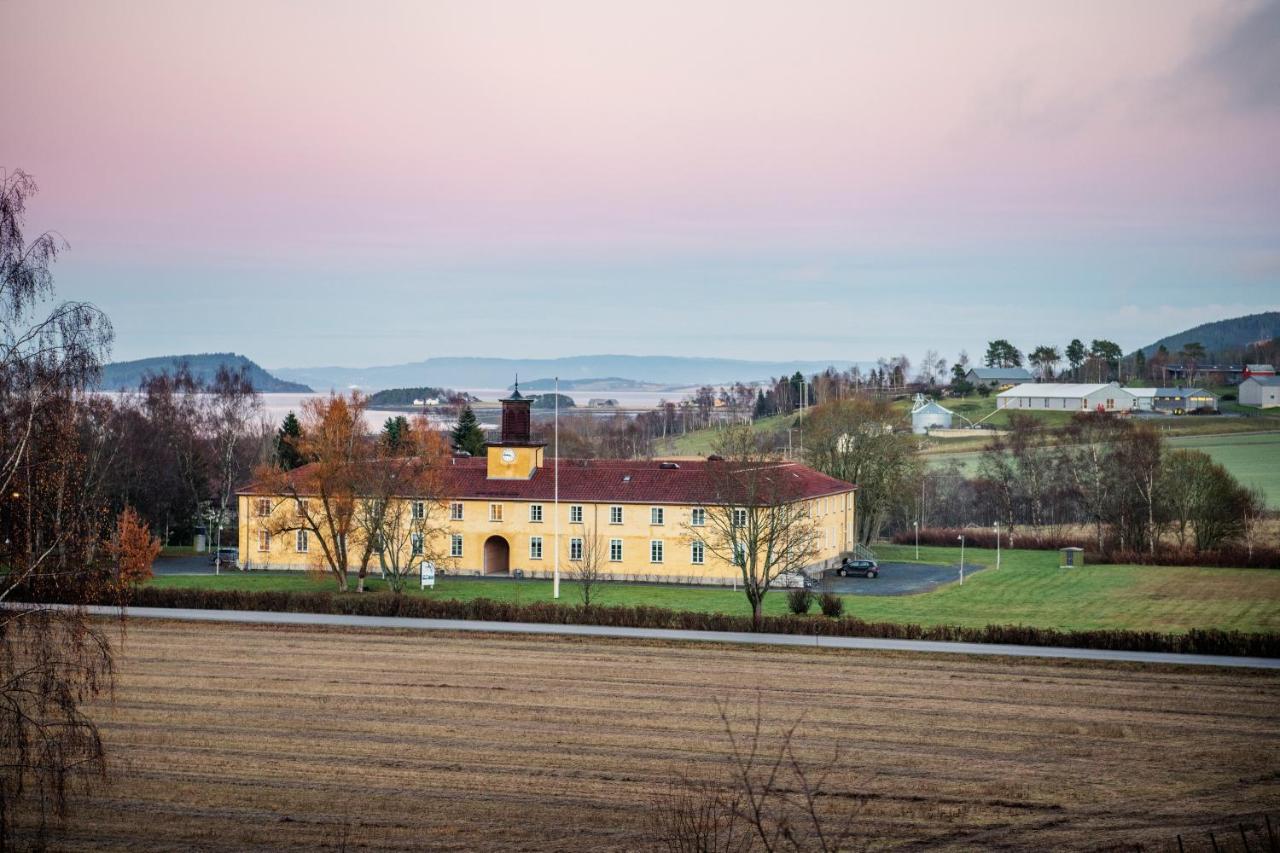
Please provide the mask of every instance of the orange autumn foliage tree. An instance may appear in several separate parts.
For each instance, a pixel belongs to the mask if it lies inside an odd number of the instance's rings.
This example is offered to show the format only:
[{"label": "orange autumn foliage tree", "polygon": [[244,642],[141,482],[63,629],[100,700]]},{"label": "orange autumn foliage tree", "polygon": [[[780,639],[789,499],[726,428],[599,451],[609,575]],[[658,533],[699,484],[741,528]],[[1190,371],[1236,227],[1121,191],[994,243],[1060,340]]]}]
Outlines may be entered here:
[{"label": "orange autumn foliage tree", "polygon": [[126,507],[118,517],[113,539],[109,547],[116,570],[117,581],[122,585],[137,585],[153,576],[152,567],[162,548],[160,540],[151,534],[149,527],[132,507]]}]

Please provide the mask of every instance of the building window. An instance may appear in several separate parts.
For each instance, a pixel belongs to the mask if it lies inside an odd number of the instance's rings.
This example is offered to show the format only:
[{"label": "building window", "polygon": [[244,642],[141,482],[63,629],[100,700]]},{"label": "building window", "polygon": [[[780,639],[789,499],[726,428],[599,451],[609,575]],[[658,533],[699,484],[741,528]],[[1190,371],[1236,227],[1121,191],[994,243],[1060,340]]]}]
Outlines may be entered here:
[{"label": "building window", "polygon": [[535,536],[530,538],[530,546],[529,553],[530,559],[541,559],[543,554],[543,542],[542,537]]},{"label": "building window", "polygon": [[258,550],[263,552],[270,551],[270,533],[266,530],[258,530]]},{"label": "building window", "polygon": [[450,553],[451,557],[459,558],[463,556],[463,536],[458,534],[453,534],[451,538],[451,548]]},{"label": "building window", "polygon": [[623,558],[623,539],[611,539],[609,547],[609,558],[611,562],[621,562]]},{"label": "building window", "polygon": [[424,550],[424,534],[417,532],[411,533],[411,552],[413,556],[419,556],[423,554]]},{"label": "building window", "polygon": [[694,540],[691,545],[691,562],[696,565],[701,565],[705,563],[705,544],[700,540]]},{"label": "building window", "polygon": [[610,524],[623,524],[623,506],[610,506]]},{"label": "building window", "polygon": [[582,560],[583,554],[583,538],[571,538],[570,542],[569,557],[570,561],[578,561]]},{"label": "building window", "polygon": [[271,514],[271,500],[268,498],[261,498],[256,501],[256,513],[258,517],[269,517]]},{"label": "building window", "polygon": [[691,510],[691,522],[692,526],[705,526],[706,520],[706,513],[705,508],[698,507]]},{"label": "building window", "polygon": [[298,553],[307,553],[309,544],[307,531],[303,530],[297,530],[296,535],[295,548]]},{"label": "building window", "polygon": [[741,567],[745,567],[746,561],[746,551],[745,544],[741,542],[735,542],[733,548],[735,565]]},{"label": "building window", "polygon": [[425,518],[425,502],[421,501],[415,501],[412,505],[412,518],[415,520],[421,520]]},{"label": "building window", "polygon": [[529,509],[529,521],[535,523],[541,523],[543,520],[543,505],[539,504],[530,504]]},{"label": "building window", "polygon": [[503,505],[501,504],[494,503],[489,505],[489,518],[491,522],[499,522],[503,521]]},{"label": "building window", "polygon": [[571,505],[569,510],[570,520],[571,523],[582,523],[583,519],[583,509],[582,505]]},{"label": "building window", "polygon": [[651,525],[664,525],[664,509],[661,507],[651,507]]},{"label": "building window", "polygon": [[650,545],[650,563],[663,563],[663,540],[651,540]]},{"label": "building window", "polygon": [[463,520],[463,504],[460,502],[453,502],[450,506],[450,518],[454,521],[459,521]]},{"label": "building window", "polygon": [[734,508],[732,518],[734,527],[744,527],[747,522],[747,510],[742,508]]}]

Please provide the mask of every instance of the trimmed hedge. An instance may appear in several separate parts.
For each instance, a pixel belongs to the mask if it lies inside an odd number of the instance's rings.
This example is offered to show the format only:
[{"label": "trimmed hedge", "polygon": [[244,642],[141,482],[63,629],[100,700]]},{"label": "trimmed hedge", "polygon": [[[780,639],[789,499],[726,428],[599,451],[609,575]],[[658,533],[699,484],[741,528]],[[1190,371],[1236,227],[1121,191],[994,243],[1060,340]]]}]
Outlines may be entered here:
[{"label": "trimmed hedge", "polygon": [[[246,591],[141,587],[131,593],[128,604],[143,607],[265,611],[606,626],[737,632],[753,631],[751,616],[676,610],[649,606],[573,606],[541,602],[517,604],[481,598],[466,600],[424,598],[386,593],[343,594],[325,592]],[[981,628],[869,622],[847,615],[837,619],[784,615],[762,617],[758,631],[769,633],[1067,647],[1135,651],[1273,657],[1280,657],[1280,635],[1194,629],[1184,634],[1119,630],[1083,630],[1063,631],[1018,625],[990,625]]]}]

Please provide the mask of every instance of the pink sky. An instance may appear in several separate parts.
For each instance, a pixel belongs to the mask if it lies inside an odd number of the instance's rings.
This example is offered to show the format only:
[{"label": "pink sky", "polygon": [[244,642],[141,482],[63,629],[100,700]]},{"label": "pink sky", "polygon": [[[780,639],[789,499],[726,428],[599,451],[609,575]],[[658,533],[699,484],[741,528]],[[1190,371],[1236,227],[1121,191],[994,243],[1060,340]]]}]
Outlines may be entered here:
[{"label": "pink sky", "polygon": [[[751,267],[763,255],[818,308],[839,308],[857,290],[859,261],[910,263],[914,286],[927,287],[933,269],[939,294],[982,286],[982,270],[955,258],[998,257],[1003,268],[1026,255],[1026,285],[1059,255],[1082,257],[1081,282],[1096,291],[1116,311],[1158,296],[1160,287],[1219,288],[1213,300],[1169,300],[1172,308],[1280,304],[1280,108],[1257,85],[1277,70],[1250,33],[1275,34],[1275,6],[1246,2],[700,2],[113,3],[10,0],[0,5],[0,29],[8,30],[0,66],[11,87],[0,133],[0,167],[26,169],[42,184],[32,223],[57,226],[75,249],[60,279],[65,295],[92,296],[114,313],[135,311],[141,286],[196,282],[237,292],[217,270],[250,270],[254,281],[288,283],[322,271],[343,294],[357,281],[377,297],[381,279],[444,287],[501,276],[510,288],[525,271],[555,297],[577,277],[660,288],[705,280],[708,269]],[[119,354],[152,354],[170,341],[125,339],[143,332],[124,321]],[[359,361],[462,352],[465,338],[421,352],[372,349]],[[768,279],[752,280],[761,308],[743,318],[747,328],[767,324]],[[643,329],[618,318],[624,349],[647,352]],[[1185,275],[1187,267],[1252,270],[1229,282]],[[803,356],[875,357],[876,352],[820,352],[797,340]]]}]

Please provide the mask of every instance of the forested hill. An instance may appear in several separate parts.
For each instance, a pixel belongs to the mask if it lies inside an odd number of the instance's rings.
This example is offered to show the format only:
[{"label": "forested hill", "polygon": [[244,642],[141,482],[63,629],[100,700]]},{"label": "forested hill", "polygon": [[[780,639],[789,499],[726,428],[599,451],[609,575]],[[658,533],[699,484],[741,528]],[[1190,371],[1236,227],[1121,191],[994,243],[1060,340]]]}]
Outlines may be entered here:
[{"label": "forested hill", "polygon": [[248,377],[257,392],[311,393],[312,389],[304,384],[278,379],[245,356],[233,353],[204,353],[160,357],[112,363],[104,366],[98,388],[105,390],[128,390],[138,388],[146,374],[157,374],[163,371],[173,372],[184,361],[196,380],[207,384],[212,382],[220,366],[225,365],[232,370],[238,370],[243,366],[248,368]]},{"label": "forested hill", "polygon": [[1172,354],[1176,354],[1186,343],[1199,342],[1209,354],[1225,354],[1229,357],[1242,352],[1248,345],[1280,337],[1280,312],[1273,311],[1207,323],[1164,338],[1142,348],[1142,352],[1149,357],[1162,345]]},{"label": "forested hill", "polygon": [[471,401],[477,399],[470,395],[445,388],[426,386],[415,387],[384,389],[371,394],[368,401],[371,406],[413,406],[415,400],[424,400],[434,399],[442,401],[457,402]]}]

